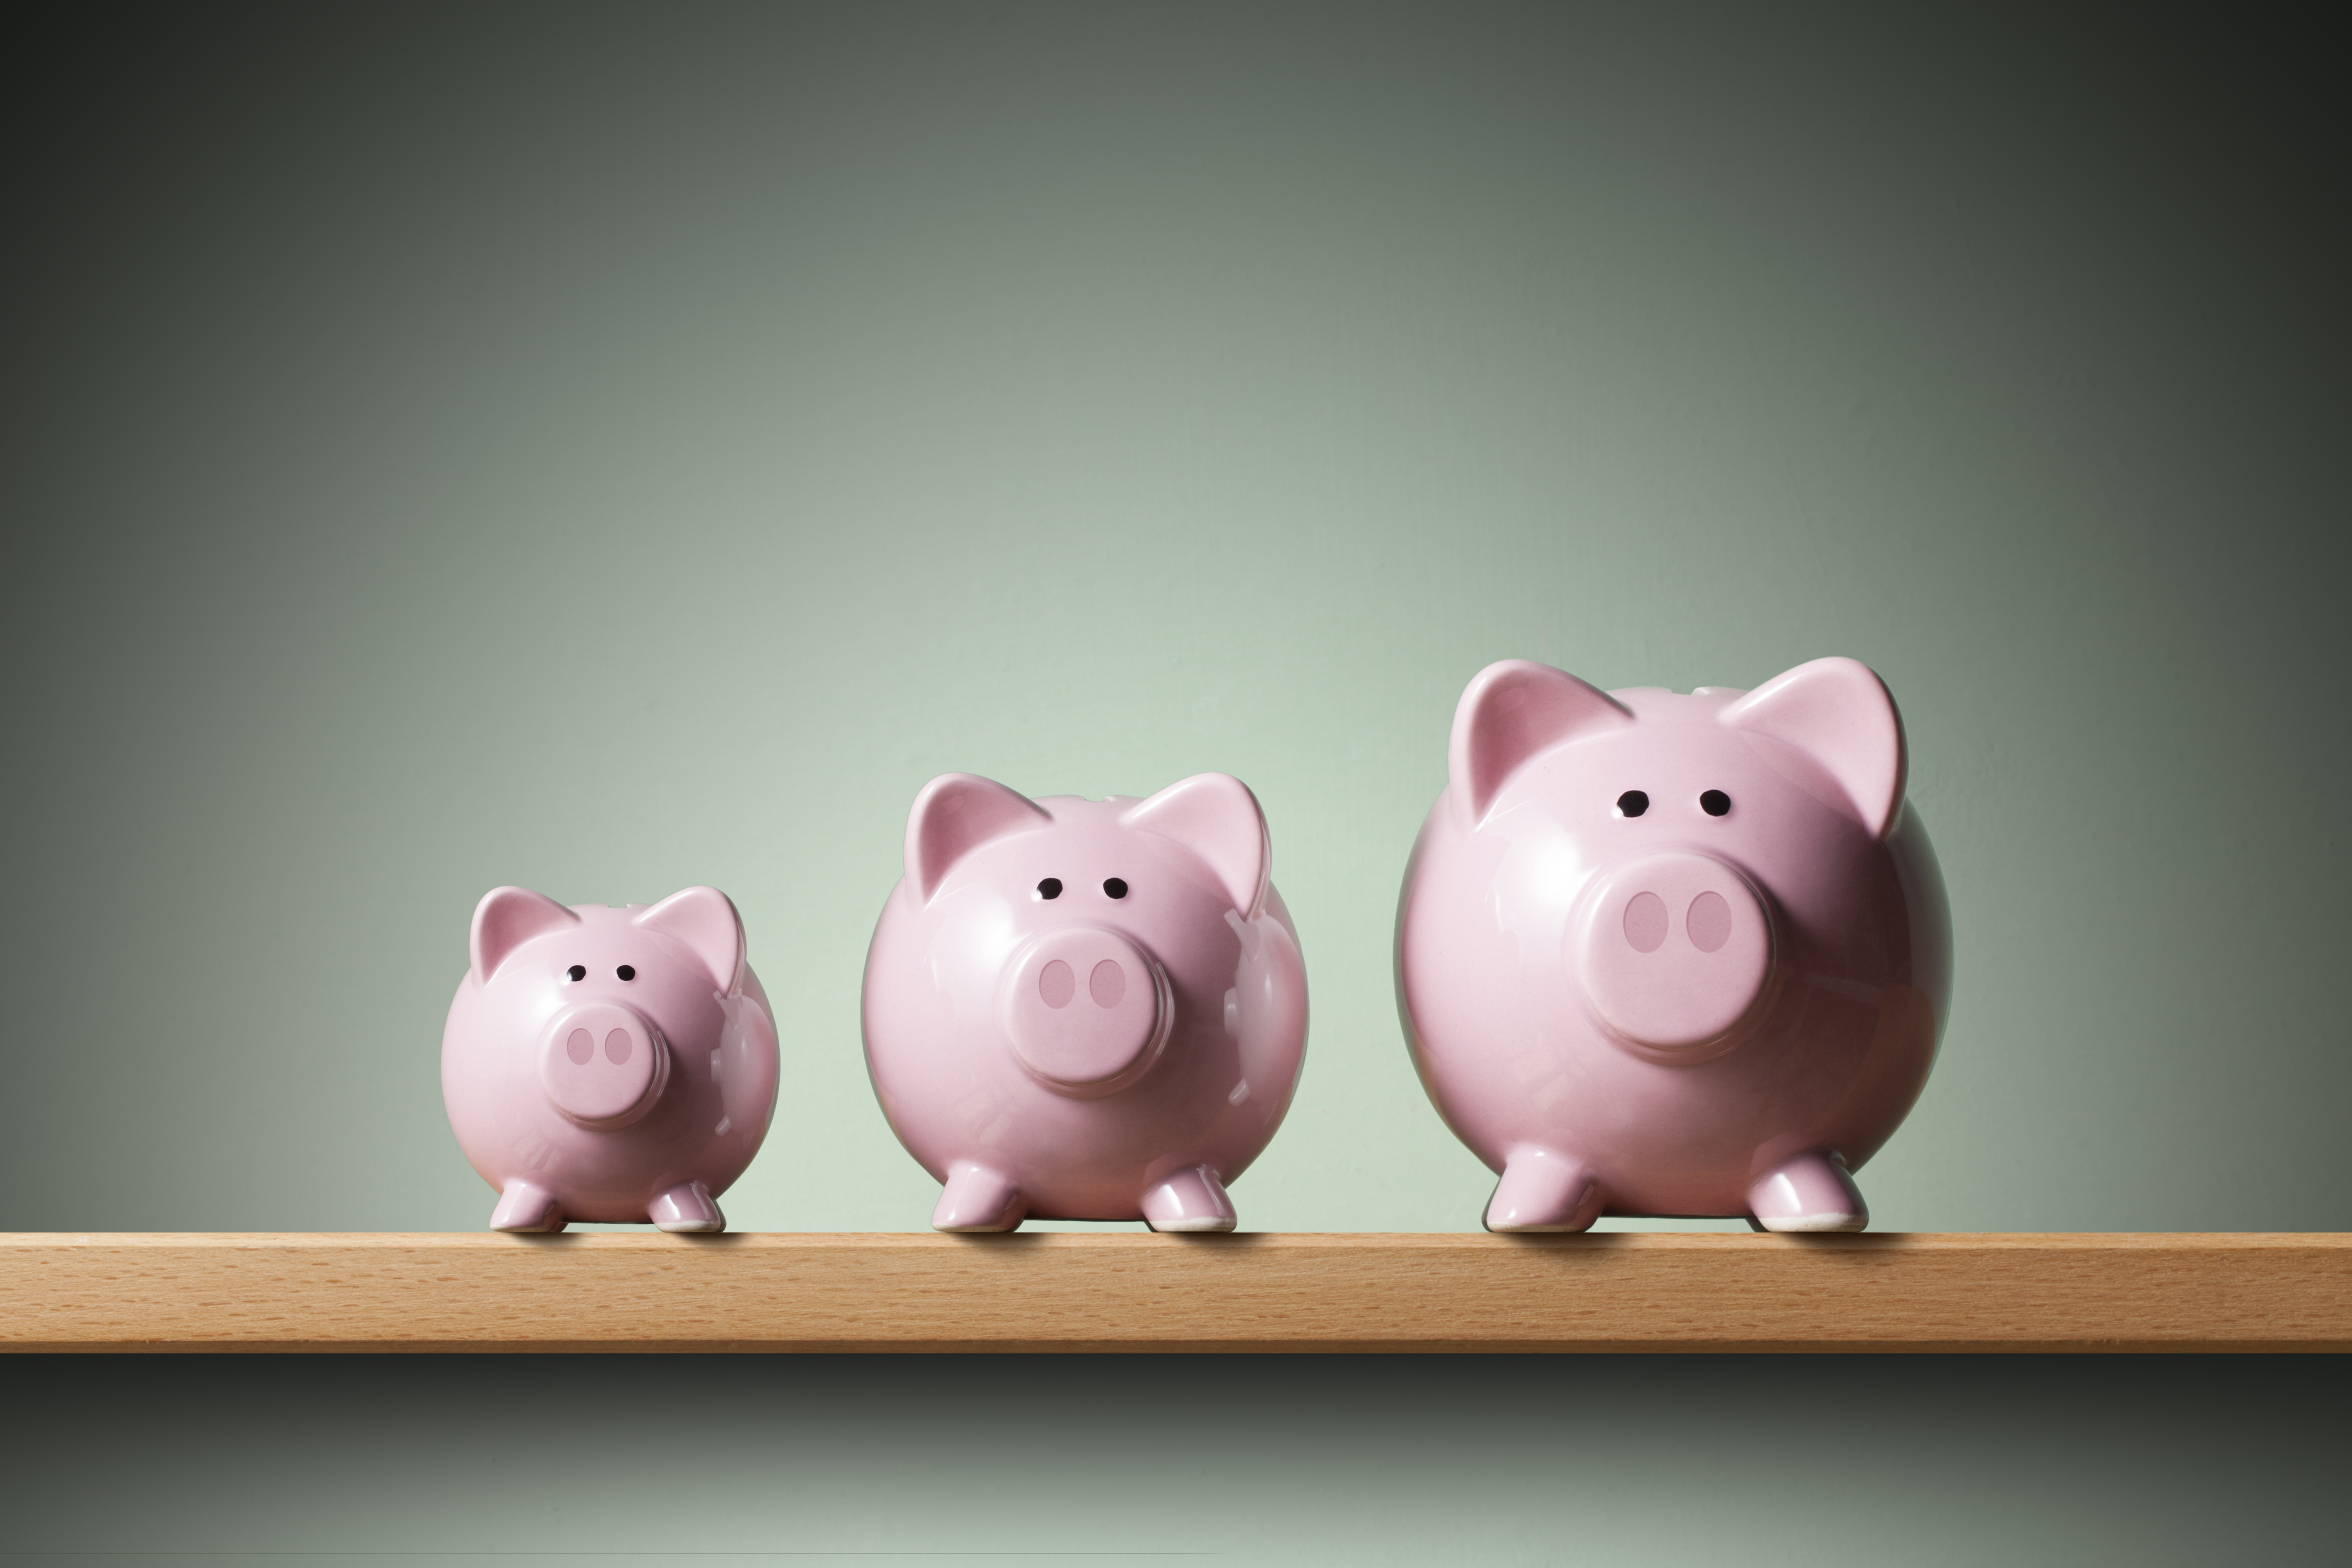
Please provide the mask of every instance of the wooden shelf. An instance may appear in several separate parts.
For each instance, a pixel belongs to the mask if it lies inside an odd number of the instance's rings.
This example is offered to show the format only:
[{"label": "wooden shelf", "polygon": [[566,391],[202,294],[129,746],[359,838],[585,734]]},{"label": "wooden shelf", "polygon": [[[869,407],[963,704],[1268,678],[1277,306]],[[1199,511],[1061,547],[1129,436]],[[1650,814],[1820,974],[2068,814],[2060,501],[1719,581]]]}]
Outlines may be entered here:
[{"label": "wooden shelf", "polygon": [[1529,1239],[1463,1235],[1318,1234],[1181,1237],[1127,1232],[971,1237],[890,1234],[664,1236],[0,1234],[0,1348],[22,1351],[2344,1351],[2352,1348],[2352,1235],[1874,1235],[1800,1238],[1721,1234],[1620,1234]]}]

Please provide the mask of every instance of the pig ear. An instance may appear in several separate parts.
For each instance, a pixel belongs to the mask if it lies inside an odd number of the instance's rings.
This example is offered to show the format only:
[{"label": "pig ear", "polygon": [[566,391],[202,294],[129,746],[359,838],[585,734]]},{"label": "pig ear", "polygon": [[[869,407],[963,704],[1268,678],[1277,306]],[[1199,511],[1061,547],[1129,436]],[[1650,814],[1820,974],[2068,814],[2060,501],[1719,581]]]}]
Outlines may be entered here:
[{"label": "pig ear", "polygon": [[1611,697],[1564,671],[1527,660],[1506,660],[1488,666],[1473,679],[1460,700],[1452,731],[1449,754],[1450,793],[1463,826],[1476,826],[1510,775],[1533,755],[1566,740],[1633,723],[1633,714]]},{"label": "pig ear", "polygon": [[1801,750],[1822,765],[1843,790],[1850,810],[1874,837],[1884,837],[1894,825],[1904,796],[1907,763],[1906,745],[1900,713],[1883,682],[1868,667],[1850,658],[1826,657],[1792,668],[1731,703],[1720,714],[1720,721],[1734,728],[1771,735]]},{"label": "pig ear", "polygon": [[1191,849],[1206,862],[1244,920],[1255,919],[1263,905],[1270,873],[1270,840],[1261,807],[1246,785],[1228,773],[1206,773],[1183,779],[1129,809],[1121,816],[1122,825],[1164,837]]},{"label": "pig ear", "polygon": [[910,812],[905,840],[906,883],[919,902],[928,903],[953,866],[980,845],[1003,835],[1045,826],[1053,819],[1041,806],[1003,784],[969,773],[947,773],[932,780],[919,794]]},{"label": "pig ear", "polygon": [[485,895],[474,913],[470,940],[470,955],[473,976],[478,983],[487,983],[516,948],[538,935],[578,924],[581,918],[571,910],[541,894],[518,887],[502,885]]},{"label": "pig ear", "polygon": [[739,912],[725,893],[709,886],[697,886],[677,892],[634,917],[634,923],[676,939],[700,958],[723,995],[733,995],[741,986],[745,963],[745,938]]}]

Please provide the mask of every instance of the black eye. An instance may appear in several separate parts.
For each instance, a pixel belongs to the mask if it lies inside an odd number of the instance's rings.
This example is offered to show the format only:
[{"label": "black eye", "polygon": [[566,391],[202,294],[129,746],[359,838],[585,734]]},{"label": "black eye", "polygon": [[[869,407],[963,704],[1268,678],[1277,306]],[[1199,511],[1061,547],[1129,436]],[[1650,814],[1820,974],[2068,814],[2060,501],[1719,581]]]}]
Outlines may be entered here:
[{"label": "black eye", "polygon": [[575,964],[569,967],[566,973],[570,980],[573,982],[580,982],[585,979],[587,973],[585,966]]},{"label": "black eye", "polygon": [[635,969],[631,965],[625,964],[618,966],[615,972],[618,978],[625,982],[633,981],[636,973]]},{"label": "black eye", "polygon": [[1063,884],[1059,879],[1049,877],[1040,881],[1035,889],[1038,899],[1050,900],[1057,898],[1063,890]]},{"label": "black eye", "polygon": [[1104,891],[1109,897],[1115,900],[1124,899],[1129,891],[1129,886],[1123,879],[1117,878],[1107,879],[1103,885]]},{"label": "black eye", "polygon": [[1731,801],[1727,795],[1719,790],[1708,790],[1701,795],[1698,801],[1703,810],[1709,816],[1719,817],[1727,814],[1731,807]]},{"label": "black eye", "polygon": [[1616,809],[1624,817],[1638,817],[1643,815],[1649,807],[1650,800],[1645,792],[1638,790],[1629,790],[1619,796],[1616,802]]}]

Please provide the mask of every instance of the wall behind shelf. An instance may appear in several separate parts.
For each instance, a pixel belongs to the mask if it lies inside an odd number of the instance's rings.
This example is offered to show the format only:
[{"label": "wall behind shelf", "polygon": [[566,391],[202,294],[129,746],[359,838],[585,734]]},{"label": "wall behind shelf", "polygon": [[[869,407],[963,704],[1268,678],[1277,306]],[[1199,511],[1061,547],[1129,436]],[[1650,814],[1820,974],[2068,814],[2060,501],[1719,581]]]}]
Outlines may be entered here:
[{"label": "wall behind shelf", "polygon": [[252,1562],[1007,1563],[1789,1564],[2321,1564],[2343,1560],[2341,1408],[2352,1378],[2343,1358],[12,1358],[0,1363],[0,1492],[11,1563]]},{"label": "wall behind shelf", "polygon": [[473,901],[499,881],[619,903],[709,880],[735,894],[787,1028],[786,1092],[767,1151],[727,1204],[751,1228],[919,1227],[933,1193],[876,1114],[858,1056],[857,977],[915,789],[953,767],[1039,792],[1139,793],[1213,766],[1259,790],[1313,970],[1315,1036],[1291,1124],[1237,1194],[1254,1227],[1445,1229],[1473,1225],[1488,1180],[1430,1115],[1400,1047],[1386,951],[1395,889],[1464,680],[1495,657],[1536,656],[1606,684],[1747,684],[1831,650],[1868,659],[1901,698],[1957,913],[1958,992],[1944,1060],[1912,1121],[1864,1180],[1885,1228],[2341,1228],[2352,1216],[2341,955],[2352,932],[2338,637],[2346,552],[2347,255],[2339,114],[2294,37],[2161,22],[1515,8],[1445,11],[400,7],[161,13],[57,24],[14,55],[1,382],[10,766],[2,771],[10,1012],[0,1118],[0,1228],[472,1228],[489,1201],[446,1133],[435,1057]]}]

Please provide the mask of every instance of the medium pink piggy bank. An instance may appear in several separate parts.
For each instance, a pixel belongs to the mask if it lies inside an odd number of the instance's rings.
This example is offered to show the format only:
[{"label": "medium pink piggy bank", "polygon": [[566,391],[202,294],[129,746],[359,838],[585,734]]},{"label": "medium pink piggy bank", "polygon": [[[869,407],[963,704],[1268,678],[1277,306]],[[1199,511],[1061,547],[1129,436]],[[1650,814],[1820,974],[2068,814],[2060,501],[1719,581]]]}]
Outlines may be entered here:
[{"label": "medium pink piggy bank", "polygon": [[945,1188],[931,1222],[942,1231],[1010,1231],[1025,1217],[1146,1221],[1157,1231],[1223,1231],[1236,1223],[1226,1188],[1267,1144],[1286,1111],[1303,1060],[1307,1010],[1303,963],[1286,910],[1269,882],[1269,837],[1255,797],[1234,777],[1196,774],[1145,800],[1030,799],[989,780],[953,773],[931,781],[915,801],[905,837],[905,872],[879,919],[866,970],[863,1016],[868,1068],[885,1115],[904,1145]]},{"label": "medium pink piggy bank", "polygon": [[569,1221],[651,1223],[665,1231],[718,1232],[726,1225],[715,1200],[745,1169],[761,1144],[773,1109],[780,1070],[776,1034],[764,992],[746,963],[743,929],[732,902],[715,888],[692,887],[649,907],[564,906],[522,888],[499,887],[484,897],[473,916],[470,967],[449,1009],[441,1057],[445,1103],[461,1150],[499,1195],[490,1226],[504,1231],[562,1231]]},{"label": "medium pink piggy bank", "polygon": [[1906,743],[1897,708],[1874,673],[1856,661],[1827,658],[1794,668],[1755,690],[1633,689],[1608,694],[1542,664],[1508,660],[1482,670],[1461,698],[1451,737],[1448,784],[1425,822],[1405,879],[1396,939],[1401,1015],[1423,1083],[1451,1129],[1501,1177],[1484,1218],[1492,1231],[1581,1231],[1601,1215],[1743,1215],[1776,1232],[1861,1230],[1868,1213],[1851,1174],[1891,1136],[1926,1083],[1948,1006],[1950,948],[1946,895],[1925,830],[1905,804]]}]

